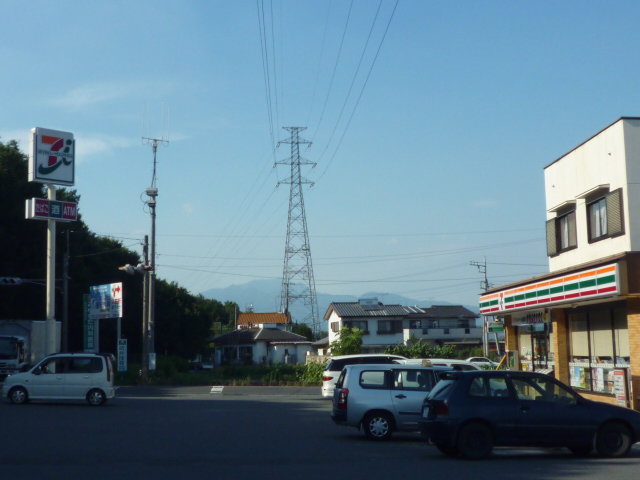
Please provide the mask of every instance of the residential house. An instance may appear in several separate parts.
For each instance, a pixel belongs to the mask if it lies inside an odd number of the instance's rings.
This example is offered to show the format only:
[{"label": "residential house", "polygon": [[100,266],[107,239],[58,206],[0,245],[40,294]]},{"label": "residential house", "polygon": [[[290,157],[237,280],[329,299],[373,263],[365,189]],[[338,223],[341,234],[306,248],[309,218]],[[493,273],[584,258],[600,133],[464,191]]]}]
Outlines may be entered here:
[{"label": "residential house", "polygon": [[307,354],[312,350],[312,342],[300,335],[284,330],[280,324],[261,324],[235,330],[212,339],[212,343],[216,346],[215,359],[217,365],[228,363],[261,364],[288,364],[305,363]]},{"label": "residential house", "polygon": [[461,306],[434,306],[430,308],[408,307],[397,305],[384,305],[375,298],[361,299],[357,302],[332,302],[323,318],[329,322],[329,344],[336,340],[342,327],[358,328],[364,332],[362,349],[364,353],[383,353],[386,347],[406,343],[410,338],[421,339],[432,346],[441,345],[460,345],[477,346],[482,344],[482,329],[475,326],[475,320],[480,316]]},{"label": "residential house", "polygon": [[553,371],[556,378],[570,384],[588,398],[640,408],[640,318],[640,219],[638,215],[640,204],[640,117],[622,117],[545,168],[547,254],[549,258],[549,273],[493,288],[480,298],[480,313],[486,317],[496,316],[504,322],[510,366],[517,369]]}]

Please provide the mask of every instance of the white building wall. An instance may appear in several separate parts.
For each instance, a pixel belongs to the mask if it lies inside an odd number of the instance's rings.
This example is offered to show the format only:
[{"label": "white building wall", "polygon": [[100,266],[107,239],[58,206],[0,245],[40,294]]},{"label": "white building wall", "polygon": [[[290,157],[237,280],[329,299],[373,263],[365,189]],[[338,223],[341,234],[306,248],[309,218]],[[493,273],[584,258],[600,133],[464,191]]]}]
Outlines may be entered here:
[{"label": "white building wall", "polygon": [[[387,333],[383,334],[378,334],[378,321],[387,321],[393,319],[386,317],[381,319],[371,318],[367,318],[368,324],[369,334],[363,336],[363,346],[372,345],[396,345],[399,343],[403,343],[403,332],[390,334]],[[397,319],[393,320],[397,322]]]},{"label": "white building wall", "polygon": [[253,347],[253,359],[254,363],[258,364],[262,364],[263,357],[267,357],[268,362],[267,348],[267,344],[264,342],[257,342]]},{"label": "white building wall", "polygon": [[[576,210],[577,248],[549,258],[550,272],[556,271],[619,253],[640,249],[640,225],[632,225],[629,212],[635,212],[640,205],[640,120],[620,120],[569,153],[559,160],[545,168],[545,187],[547,214],[547,220],[556,218],[556,207],[574,200]],[[588,229],[586,203],[591,200],[580,197],[600,185],[608,185],[610,192],[622,187],[622,196],[625,234],[592,243],[588,243]]]},{"label": "white building wall", "polygon": [[626,167],[627,171],[627,192],[625,196],[625,230],[630,238],[630,251],[640,251],[640,222],[636,220],[637,216],[637,212],[640,212],[640,121],[624,121],[625,131]]}]

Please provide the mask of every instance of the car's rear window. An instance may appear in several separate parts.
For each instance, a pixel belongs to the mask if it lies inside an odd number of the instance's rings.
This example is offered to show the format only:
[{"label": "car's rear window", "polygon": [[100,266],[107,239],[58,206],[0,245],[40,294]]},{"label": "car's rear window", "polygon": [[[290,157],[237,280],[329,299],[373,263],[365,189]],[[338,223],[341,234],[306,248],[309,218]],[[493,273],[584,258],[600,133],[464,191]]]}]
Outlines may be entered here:
[{"label": "car's rear window", "polygon": [[428,398],[439,399],[446,395],[452,387],[456,384],[459,379],[457,375],[448,372],[439,374],[440,380],[431,391],[427,397]]}]

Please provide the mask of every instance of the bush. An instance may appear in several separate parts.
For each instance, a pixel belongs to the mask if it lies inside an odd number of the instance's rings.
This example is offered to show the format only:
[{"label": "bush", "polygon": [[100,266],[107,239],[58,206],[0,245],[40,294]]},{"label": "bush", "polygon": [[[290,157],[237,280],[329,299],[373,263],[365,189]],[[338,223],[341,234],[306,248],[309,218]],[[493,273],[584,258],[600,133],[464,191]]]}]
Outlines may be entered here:
[{"label": "bush", "polygon": [[323,373],[326,367],[326,362],[317,361],[313,360],[314,361],[308,361],[303,367],[300,372],[299,380],[305,385],[320,385],[322,381]]}]

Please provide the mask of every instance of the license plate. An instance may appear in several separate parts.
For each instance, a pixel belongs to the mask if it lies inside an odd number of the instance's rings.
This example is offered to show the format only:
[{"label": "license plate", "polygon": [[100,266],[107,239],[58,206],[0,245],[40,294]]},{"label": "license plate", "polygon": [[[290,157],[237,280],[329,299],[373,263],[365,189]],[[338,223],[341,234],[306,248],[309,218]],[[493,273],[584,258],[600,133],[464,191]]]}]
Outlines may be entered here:
[{"label": "license plate", "polygon": [[429,415],[430,408],[428,407],[424,407],[422,412],[422,416],[423,418],[427,418]]}]

